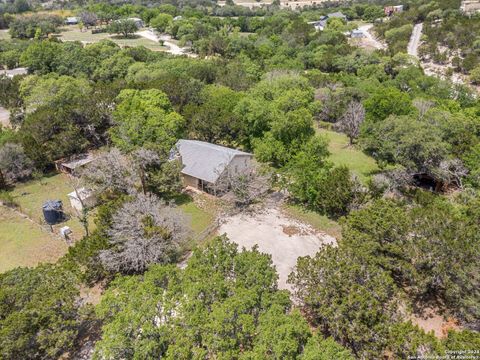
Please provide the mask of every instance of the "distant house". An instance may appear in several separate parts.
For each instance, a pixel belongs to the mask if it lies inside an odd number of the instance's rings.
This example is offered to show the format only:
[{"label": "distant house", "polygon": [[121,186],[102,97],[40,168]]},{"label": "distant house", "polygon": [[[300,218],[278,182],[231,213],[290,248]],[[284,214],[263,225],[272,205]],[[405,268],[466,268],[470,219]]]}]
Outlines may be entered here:
[{"label": "distant house", "polygon": [[335,12],[333,13],[329,13],[331,14],[321,16],[319,20],[317,21],[308,22],[308,24],[309,24],[313,25],[316,30],[319,31],[323,31],[325,28],[329,19],[332,18],[338,18],[342,20],[343,21],[347,21],[347,16],[340,12]]},{"label": "distant house", "polygon": [[65,21],[65,24],[68,25],[77,25],[79,23],[79,19],[76,17],[67,17]]},{"label": "distant house", "polygon": [[480,11],[480,1],[478,0],[463,0],[461,3],[460,10],[465,14],[473,14]]},{"label": "distant house", "polygon": [[68,194],[68,197],[71,205],[76,211],[81,212],[85,206],[85,208],[90,208],[95,206],[97,200],[94,192],[93,191],[82,187],[76,191],[74,191]]},{"label": "distant house", "polygon": [[356,30],[352,30],[350,34],[351,38],[361,38],[365,37],[365,36],[364,32],[358,29],[354,29]]},{"label": "distant house", "polygon": [[19,68],[4,70],[5,69],[0,69],[0,76],[5,76],[9,78],[12,78],[17,75],[24,75],[28,74],[28,72],[27,68],[19,67]]},{"label": "distant house", "polygon": [[329,18],[339,18],[344,21],[347,21],[347,16],[340,12],[333,12],[335,13],[331,13],[326,16]]},{"label": "distant house", "polygon": [[126,20],[133,21],[137,27],[138,28],[140,28],[144,27],[144,23],[142,19],[135,17],[131,17],[133,18],[129,18]]},{"label": "distant house", "polygon": [[170,157],[172,159],[179,158],[183,166],[181,172],[183,179],[184,186],[193,188],[210,193],[216,194],[216,189],[215,187],[224,176],[239,174],[243,171],[251,167],[252,154],[230,148],[196,140],[179,140],[172,151]]},{"label": "distant house", "polygon": [[62,159],[55,161],[55,166],[57,171],[68,174],[73,175],[82,167],[92,162],[95,158],[92,153],[86,153],[88,154],[83,154],[72,157],[68,159]]},{"label": "distant house", "polygon": [[394,14],[394,13],[398,13],[403,12],[404,8],[404,6],[402,5],[397,5],[395,6],[385,6],[384,8],[384,12],[386,16],[390,16]]}]

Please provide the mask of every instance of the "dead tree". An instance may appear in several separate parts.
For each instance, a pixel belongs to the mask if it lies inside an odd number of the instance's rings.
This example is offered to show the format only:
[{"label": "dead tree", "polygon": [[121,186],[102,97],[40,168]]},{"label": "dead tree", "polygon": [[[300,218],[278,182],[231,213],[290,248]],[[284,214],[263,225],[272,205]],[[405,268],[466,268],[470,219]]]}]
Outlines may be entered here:
[{"label": "dead tree", "polygon": [[363,106],[360,102],[356,101],[351,101],[348,105],[346,110],[343,116],[336,124],[336,129],[344,133],[348,136],[350,145],[353,145],[354,140],[359,137],[360,129],[361,125],[365,119],[365,110]]},{"label": "dead tree", "polygon": [[429,100],[423,99],[414,99],[413,102],[414,107],[417,109],[419,114],[418,114],[420,119],[421,119],[425,116],[429,109],[431,109],[435,104],[434,102]]},{"label": "dead tree", "polygon": [[83,186],[83,182],[81,178],[69,175],[68,180],[69,184],[73,187],[75,194],[80,203],[81,207],[82,208],[80,212],[75,212],[79,221],[82,225],[84,229],[85,236],[89,236],[89,224],[88,220],[89,210],[85,203],[80,190]]},{"label": "dead tree", "polygon": [[249,205],[266,193],[270,189],[272,176],[270,172],[256,164],[252,164],[251,166],[236,173],[229,168],[228,168],[220,175],[219,179],[215,185],[215,189],[216,193],[232,193],[236,205],[241,207]]},{"label": "dead tree", "polygon": [[131,194],[136,192],[135,185],[137,181],[136,174],[130,160],[117,149],[114,148],[109,151],[105,152],[94,161],[84,168],[79,174],[88,187],[99,193],[108,192],[118,192]]},{"label": "dead tree", "polygon": [[450,159],[448,160],[444,160],[440,162],[439,166],[432,171],[435,179],[440,185],[441,183],[444,191],[447,186],[452,185],[460,189],[463,189],[463,179],[468,175],[468,171],[460,159]]},{"label": "dead tree", "polygon": [[102,263],[107,269],[124,273],[137,273],[145,271],[149,265],[156,263],[167,263],[175,259],[181,244],[185,242],[190,234],[185,215],[172,206],[167,204],[153,195],[139,193],[134,200],[126,203],[114,214],[111,228],[108,232],[110,239],[111,248],[101,252],[100,257]]}]

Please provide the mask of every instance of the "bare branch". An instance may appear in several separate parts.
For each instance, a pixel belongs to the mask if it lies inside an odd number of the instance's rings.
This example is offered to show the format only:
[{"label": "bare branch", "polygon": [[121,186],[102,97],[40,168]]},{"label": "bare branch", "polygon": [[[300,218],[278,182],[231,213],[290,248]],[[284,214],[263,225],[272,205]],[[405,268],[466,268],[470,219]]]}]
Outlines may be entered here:
[{"label": "bare branch", "polygon": [[174,258],[180,246],[188,237],[190,232],[185,215],[172,206],[167,204],[153,195],[139,194],[134,200],[123,205],[114,216],[112,226],[108,233],[110,237],[111,249],[102,251],[99,257],[106,268],[115,271],[120,271],[126,273],[144,271],[150,265],[156,263],[167,263]]},{"label": "bare branch", "polygon": [[353,143],[354,139],[358,138],[360,131],[360,127],[365,119],[365,110],[363,106],[360,102],[356,101],[351,101],[348,105],[346,110],[342,118],[337,122],[335,127],[340,131],[346,134],[349,138],[350,145],[354,144]]}]

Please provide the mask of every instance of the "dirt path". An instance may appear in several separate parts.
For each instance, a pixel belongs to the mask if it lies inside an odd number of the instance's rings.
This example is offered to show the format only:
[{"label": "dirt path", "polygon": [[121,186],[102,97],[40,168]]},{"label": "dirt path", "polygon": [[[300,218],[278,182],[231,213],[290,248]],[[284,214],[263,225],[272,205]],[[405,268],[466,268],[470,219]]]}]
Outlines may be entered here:
[{"label": "dirt path", "polygon": [[407,53],[418,58],[418,48],[420,44],[421,34],[422,36],[423,23],[419,23],[414,26],[408,45],[407,49]]},{"label": "dirt path", "polygon": [[369,45],[376,49],[386,49],[386,45],[378,40],[370,31],[373,26],[373,24],[365,24],[367,25],[360,26],[358,29],[364,33]]},{"label": "dirt path", "polygon": [[180,47],[172,41],[172,39],[170,35],[163,34],[159,36],[152,30],[143,30],[136,33],[138,35],[153,41],[158,42],[163,41],[163,44],[169,49],[165,51],[174,55],[186,55],[190,57],[196,57],[197,54],[189,53],[187,49]]},{"label": "dirt path", "polygon": [[244,213],[235,215],[226,219],[219,229],[219,234],[227,234],[228,238],[240,246],[249,249],[256,245],[258,245],[260,251],[271,255],[274,264],[279,275],[279,279],[278,284],[280,289],[290,289],[291,288],[287,281],[288,276],[292,271],[297,262],[297,258],[301,256],[314,255],[323,244],[332,243],[336,242],[335,238],[325,234],[318,232],[308,225],[291,219],[275,208],[267,208],[260,212],[249,214]]}]

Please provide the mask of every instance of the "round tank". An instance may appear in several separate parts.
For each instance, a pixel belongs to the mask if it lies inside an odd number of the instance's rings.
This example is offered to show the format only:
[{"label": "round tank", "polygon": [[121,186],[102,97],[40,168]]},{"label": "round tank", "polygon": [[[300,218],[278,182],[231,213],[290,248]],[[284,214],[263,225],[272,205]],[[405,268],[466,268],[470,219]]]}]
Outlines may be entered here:
[{"label": "round tank", "polygon": [[44,216],[46,223],[52,225],[62,221],[63,219],[62,201],[58,200],[49,200],[44,203],[42,208]]}]

